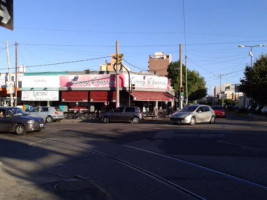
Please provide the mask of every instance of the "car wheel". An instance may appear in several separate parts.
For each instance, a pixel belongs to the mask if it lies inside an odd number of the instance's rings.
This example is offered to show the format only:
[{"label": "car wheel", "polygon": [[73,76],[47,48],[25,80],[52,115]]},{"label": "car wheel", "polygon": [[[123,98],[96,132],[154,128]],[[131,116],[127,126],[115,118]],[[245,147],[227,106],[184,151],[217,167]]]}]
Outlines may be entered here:
[{"label": "car wheel", "polygon": [[103,119],[103,123],[109,123],[110,121],[108,117],[104,117]]},{"label": "car wheel", "polygon": [[25,128],[22,124],[17,124],[19,125],[16,125],[15,129],[15,133],[18,135],[24,135],[26,133],[26,129]]},{"label": "car wheel", "polygon": [[135,125],[136,124],[139,123],[140,119],[138,117],[134,117],[132,121]]},{"label": "car wheel", "polygon": [[49,115],[46,119],[46,123],[47,122],[49,123],[53,121],[53,118],[50,116]]},{"label": "car wheel", "polygon": [[215,118],[216,117],[212,116],[210,121],[210,125],[211,124],[215,123]]},{"label": "car wheel", "polygon": [[192,117],[190,123],[191,125],[195,125],[196,123],[196,118],[194,117]]}]

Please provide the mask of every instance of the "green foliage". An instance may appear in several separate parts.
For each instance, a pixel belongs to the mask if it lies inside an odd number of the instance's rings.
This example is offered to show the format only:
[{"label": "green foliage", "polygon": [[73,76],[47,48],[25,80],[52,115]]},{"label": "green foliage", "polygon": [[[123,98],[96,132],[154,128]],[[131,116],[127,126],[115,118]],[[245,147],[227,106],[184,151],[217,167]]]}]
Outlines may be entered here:
[{"label": "green foliage", "polygon": [[235,105],[237,102],[235,100],[229,99],[225,99],[224,102],[225,105]]},{"label": "green foliage", "polygon": [[244,78],[240,80],[241,84],[239,88],[241,92],[245,93],[248,96],[252,98],[257,102],[261,104],[266,104],[267,102],[267,55],[263,56],[263,54],[254,64],[251,69],[248,65],[245,69],[244,74]]},{"label": "green foliage", "polygon": [[[188,92],[188,97],[189,101],[192,101],[200,99],[206,96],[207,94],[207,90],[205,86],[205,81],[203,77],[200,77],[199,73],[195,71],[193,71],[187,70],[187,74]],[[179,79],[180,69],[179,71],[180,62],[178,61],[179,62],[174,62],[169,65],[168,68],[168,78],[171,80],[171,84],[174,89],[176,94],[178,93],[179,87]],[[185,71],[185,67],[183,64],[183,88],[185,88],[185,78],[186,80]]]},{"label": "green foliage", "polygon": [[171,85],[174,89],[174,90],[176,94],[179,88],[179,69],[178,71],[180,64],[180,62],[172,62],[168,67],[167,71],[168,73],[168,77],[171,81]]}]

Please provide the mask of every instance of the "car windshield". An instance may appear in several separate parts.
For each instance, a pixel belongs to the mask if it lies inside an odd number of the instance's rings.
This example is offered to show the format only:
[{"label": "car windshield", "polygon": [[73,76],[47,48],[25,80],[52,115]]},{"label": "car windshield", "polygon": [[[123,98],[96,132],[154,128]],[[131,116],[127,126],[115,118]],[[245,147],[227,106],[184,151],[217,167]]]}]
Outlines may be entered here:
[{"label": "car windshield", "polygon": [[12,115],[19,116],[26,115],[28,114],[24,112],[19,108],[12,108],[8,110],[10,111],[14,114]]},{"label": "car windshield", "polygon": [[37,112],[37,109],[33,107],[28,107],[27,109],[26,107],[26,112]]},{"label": "car windshield", "polygon": [[198,107],[199,106],[188,106],[184,107],[181,111],[182,112],[191,112],[195,111]]}]

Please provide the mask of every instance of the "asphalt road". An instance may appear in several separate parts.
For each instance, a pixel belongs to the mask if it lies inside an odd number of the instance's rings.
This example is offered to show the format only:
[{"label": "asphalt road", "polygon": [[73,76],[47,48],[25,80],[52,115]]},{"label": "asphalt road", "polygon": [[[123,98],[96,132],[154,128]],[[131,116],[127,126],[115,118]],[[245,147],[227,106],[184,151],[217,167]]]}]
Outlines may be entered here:
[{"label": "asphalt road", "polygon": [[168,119],[162,120],[149,120],[139,124],[123,123],[116,123],[104,124],[96,122],[77,122],[73,121],[48,124],[46,129],[40,132],[30,133],[24,136],[19,136],[9,133],[0,133],[0,199],[10,199],[31,200],[48,199],[52,200],[79,199],[150,200],[175,199],[267,199],[267,121],[260,121],[238,116],[228,116],[228,119],[217,119],[217,124],[177,125],[169,123]]}]

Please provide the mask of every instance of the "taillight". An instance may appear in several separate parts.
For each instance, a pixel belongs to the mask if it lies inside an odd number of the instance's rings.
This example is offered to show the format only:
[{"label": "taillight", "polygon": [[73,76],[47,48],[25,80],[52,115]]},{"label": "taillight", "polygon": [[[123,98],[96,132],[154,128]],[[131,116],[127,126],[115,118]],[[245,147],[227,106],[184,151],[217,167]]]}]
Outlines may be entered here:
[{"label": "taillight", "polygon": [[55,115],[58,115],[58,112],[55,112]]}]

